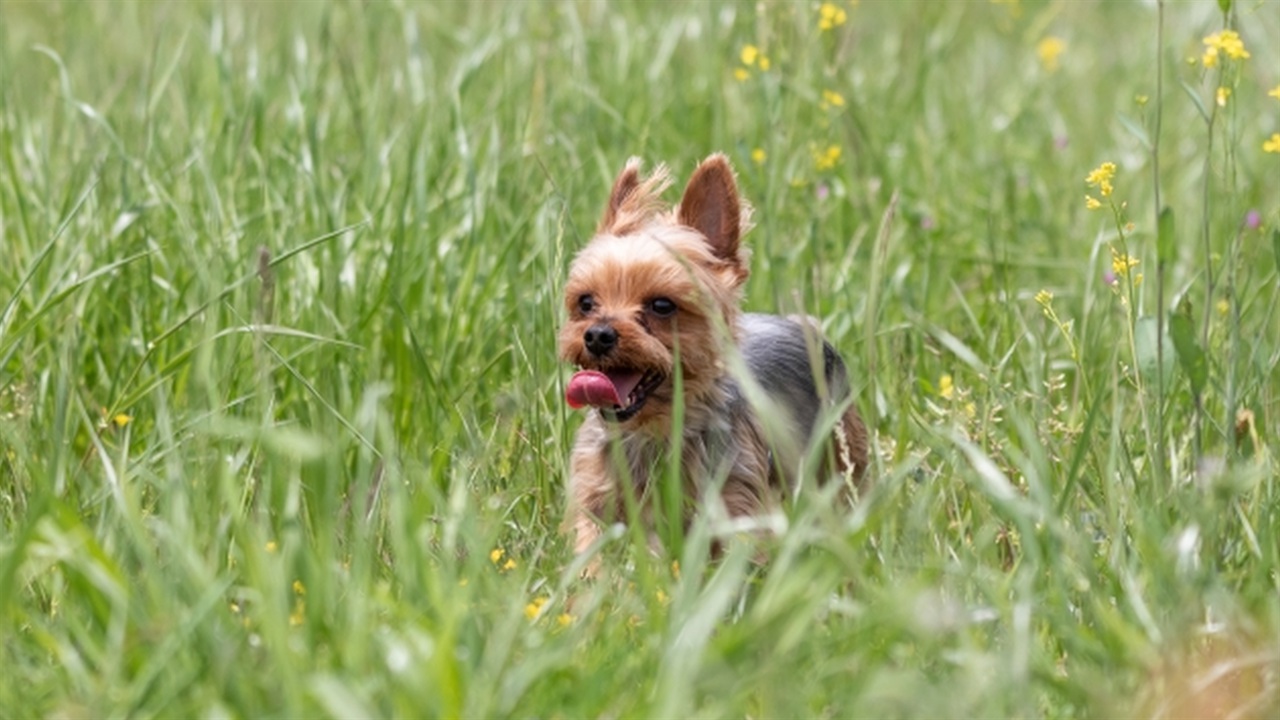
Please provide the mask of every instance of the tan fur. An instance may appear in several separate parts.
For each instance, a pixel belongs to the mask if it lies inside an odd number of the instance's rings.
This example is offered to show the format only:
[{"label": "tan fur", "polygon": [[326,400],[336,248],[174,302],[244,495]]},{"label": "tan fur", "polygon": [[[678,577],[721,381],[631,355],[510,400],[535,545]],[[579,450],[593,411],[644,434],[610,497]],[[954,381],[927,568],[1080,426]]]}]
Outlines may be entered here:
[{"label": "tan fur", "polygon": [[[630,159],[615,181],[595,238],[574,258],[564,290],[568,318],[559,335],[561,358],[584,369],[659,371],[667,380],[651,391],[634,416],[621,422],[608,419],[603,411],[591,409],[577,436],[570,462],[570,507],[568,525],[575,535],[575,552],[585,553],[600,535],[599,523],[625,520],[629,492],[645,522],[649,522],[654,481],[664,476],[676,401],[673,384],[678,353],[684,410],[681,469],[687,524],[693,508],[706,497],[710,481],[725,478],[718,495],[730,517],[753,516],[767,512],[784,492],[758,419],[738,394],[722,360],[724,347],[736,337],[741,287],[748,276],[747,252],[739,242],[749,227],[750,208],[740,200],[732,170],[725,156],[717,154],[698,165],[676,208],[666,209],[659,196],[672,181],[662,165],[646,178],[640,175],[638,159]],[[867,465],[867,431],[852,407],[840,422],[833,449],[837,469],[857,482]],[[616,347],[604,357],[593,354],[584,341],[584,332],[605,325],[617,333]],[[673,317],[660,316],[649,306],[655,298],[669,298],[680,308]],[[581,310],[582,296],[590,296],[589,311]]]}]

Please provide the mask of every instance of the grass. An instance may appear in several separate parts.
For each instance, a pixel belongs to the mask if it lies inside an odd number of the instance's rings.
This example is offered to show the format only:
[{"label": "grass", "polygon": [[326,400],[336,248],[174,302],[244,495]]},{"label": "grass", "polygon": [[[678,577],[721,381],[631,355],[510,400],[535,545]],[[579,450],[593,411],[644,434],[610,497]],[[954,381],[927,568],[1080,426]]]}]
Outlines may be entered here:
[{"label": "grass", "polygon": [[[813,2],[652,4],[557,1],[541,3],[3,3],[0,13],[0,313],[0,714],[13,717],[582,716],[671,717],[1267,716],[1280,706],[1280,489],[1275,428],[1280,422],[1280,156],[1261,147],[1280,128],[1279,19],[1272,3],[1097,3],[844,3],[845,22],[823,31]],[[708,563],[706,526],[697,525],[677,557],[655,557],[630,533],[611,536],[602,579],[583,583],[561,533],[566,456],[578,417],[565,407],[554,341],[566,262],[590,235],[613,176],[630,154],[670,163],[681,177],[712,150],[727,151],[756,210],[749,309],[817,313],[852,367],[860,405],[875,431],[875,486],[848,518],[808,494],[796,502],[763,570],[741,549]],[[1251,56],[1203,68],[1204,36],[1235,26]],[[1114,161],[1114,192],[1086,211],[1086,174]],[[1066,42],[1053,70],[1037,52],[1047,36]],[[1112,250],[1141,263],[1112,279]]]}]

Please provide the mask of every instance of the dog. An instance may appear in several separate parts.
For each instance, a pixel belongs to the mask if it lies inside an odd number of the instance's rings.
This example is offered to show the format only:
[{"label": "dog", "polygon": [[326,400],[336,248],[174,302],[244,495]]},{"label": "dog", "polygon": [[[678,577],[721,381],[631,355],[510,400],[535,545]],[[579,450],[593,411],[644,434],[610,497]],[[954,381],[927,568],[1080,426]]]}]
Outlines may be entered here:
[{"label": "dog", "polygon": [[560,357],[578,368],[566,386],[566,403],[589,413],[578,431],[570,460],[568,528],[577,554],[587,553],[602,533],[601,525],[626,520],[629,501],[652,524],[654,485],[668,476],[664,471],[679,426],[680,477],[686,530],[699,502],[720,502],[728,518],[757,518],[773,510],[781,497],[795,490],[804,453],[826,412],[840,416],[821,425],[833,427],[823,473],[838,472],[856,492],[868,466],[868,431],[852,403],[844,362],[811,318],[740,312],[740,292],[749,274],[749,253],[740,240],[750,228],[750,208],[739,196],[734,172],[725,155],[715,153],[697,166],[677,206],[668,208],[659,197],[672,181],[664,165],[644,178],[637,158],[630,159],[616,179],[595,235],[572,261],[565,287],[566,321],[559,334]]}]

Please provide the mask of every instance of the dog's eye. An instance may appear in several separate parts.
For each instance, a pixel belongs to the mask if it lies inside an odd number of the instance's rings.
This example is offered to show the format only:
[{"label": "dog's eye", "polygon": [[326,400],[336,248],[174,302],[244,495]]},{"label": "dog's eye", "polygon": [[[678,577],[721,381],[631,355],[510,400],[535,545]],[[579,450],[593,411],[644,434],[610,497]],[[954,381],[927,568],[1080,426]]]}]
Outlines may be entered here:
[{"label": "dog's eye", "polygon": [[669,317],[675,314],[677,310],[677,306],[675,302],[668,298],[660,297],[650,301],[649,306],[650,310],[656,315],[660,317]]},{"label": "dog's eye", "polygon": [[595,302],[593,297],[589,294],[583,294],[577,298],[577,306],[579,311],[584,314],[590,313],[595,307]]}]

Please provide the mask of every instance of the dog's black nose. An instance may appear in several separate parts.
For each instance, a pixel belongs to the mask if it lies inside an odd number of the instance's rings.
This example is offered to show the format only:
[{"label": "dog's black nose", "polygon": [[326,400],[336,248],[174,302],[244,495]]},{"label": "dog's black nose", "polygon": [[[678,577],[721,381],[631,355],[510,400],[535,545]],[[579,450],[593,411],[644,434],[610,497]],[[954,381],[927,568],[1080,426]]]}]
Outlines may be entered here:
[{"label": "dog's black nose", "polygon": [[604,324],[600,324],[590,327],[584,334],[584,343],[588,351],[592,354],[599,357],[606,355],[616,347],[618,339],[617,331],[612,327]]}]

